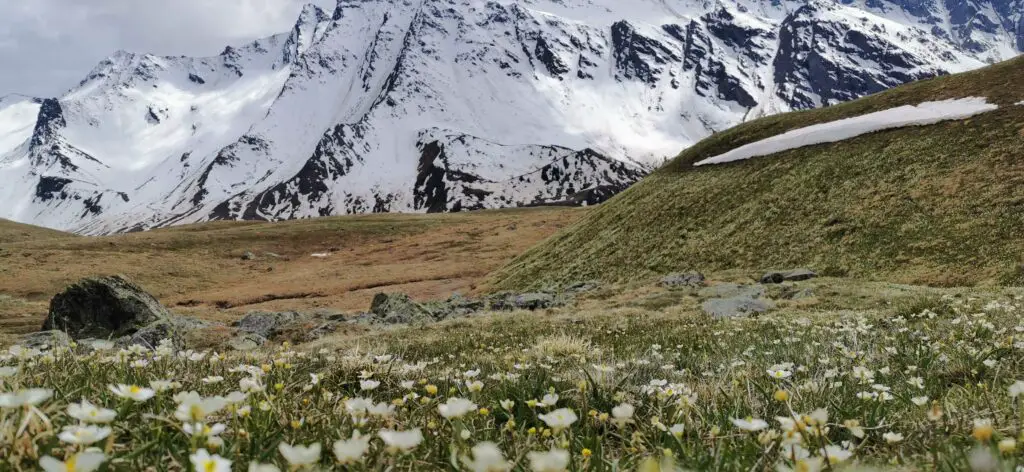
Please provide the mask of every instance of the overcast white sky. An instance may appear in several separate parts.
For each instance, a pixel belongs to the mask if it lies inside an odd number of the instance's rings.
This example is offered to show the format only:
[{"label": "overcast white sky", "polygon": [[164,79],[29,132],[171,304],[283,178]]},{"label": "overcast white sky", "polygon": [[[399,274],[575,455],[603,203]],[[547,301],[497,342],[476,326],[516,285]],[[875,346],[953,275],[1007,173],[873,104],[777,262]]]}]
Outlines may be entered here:
[{"label": "overcast white sky", "polygon": [[293,26],[304,3],[314,3],[332,13],[336,0],[0,0],[0,95],[15,93],[46,97],[59,95],[78,83],[95,65],[118,49],[162,55],[190,55],[207,56],[219,53],[226,45],[244,43],[257,38],[289,30]]}]

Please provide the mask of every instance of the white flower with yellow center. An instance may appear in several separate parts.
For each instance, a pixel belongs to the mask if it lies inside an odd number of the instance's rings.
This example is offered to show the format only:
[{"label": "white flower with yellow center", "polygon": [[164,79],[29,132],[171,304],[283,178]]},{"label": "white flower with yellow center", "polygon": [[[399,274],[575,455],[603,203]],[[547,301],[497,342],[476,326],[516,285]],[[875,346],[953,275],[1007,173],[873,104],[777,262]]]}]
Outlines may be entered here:
[{"label": "white flower with yellow center", "polygon": [[101,427],[93,425],[78,425],[74,426],[69,426],[65,427],[58,437],[63,442],[74,445],[89,445],[102,440],[108,437],[112,433],[112,429],[108,427]]},{"label": "white flower with yellow center", "polygon": [[84,399],[81,403],[72,403],[68,405],[67,412],[69,416],[84,423],[99,424],[108,424],[116,418],[116,411],[99,407]]},{"label": "white flower with yellow center", "polygon": [[55,458],[48,456],[40,457],[39,464],[40,468],[46,472],[91,472],[97,470],[106,459],[105,454],[98,452],[84,452],[72,456],[63,462]]},{"label": "white flower with yellow center", "polygon": [[562,408],[539,416],[540,419],[557,432],[570,426],[579,419],[572,409],[566,408]]},{"label": "white flower with yellow center", "polygon": [[231,461],[216,454],[210,455],[206,449],[200,449],[189,456],[195,472],[231,472]]},{"label": "white flower with yellow center", "polygon": [[107,386],[112,392],[119,397],[129,399],[138,402],[144,402],[150,399],[155,395],[155,390],[135,385],[129,385],[119,384]]}]

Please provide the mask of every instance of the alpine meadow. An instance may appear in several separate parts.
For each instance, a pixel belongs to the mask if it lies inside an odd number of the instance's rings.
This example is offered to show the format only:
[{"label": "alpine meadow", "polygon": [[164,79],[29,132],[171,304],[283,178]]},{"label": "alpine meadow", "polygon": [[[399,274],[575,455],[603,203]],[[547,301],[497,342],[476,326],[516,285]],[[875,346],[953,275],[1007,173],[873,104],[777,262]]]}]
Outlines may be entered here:
[{"label": "alpine meadow", "polygon": [[[334,10],[282,0],[221,5],[295,13],[293,26],[246,24],[273,33],[201,58],[116,51],[71,88],[48,97],[0,95],[0,387],[0,471],[93,472],[466,471],[470,472],[757,471],[1024,471],[1024,68],[1024,4],[1019,0],[337,0]],[[126,5],[54,2],[32,4],[39,25],[12,26],[0,40],[0,64],[30,64],[21,55],[47,56],[44,24],[73,24],[64,14],[104,23],[146,19]],[[260,16],[219,17],[211,3],[138,1],[195,40],[210,26],[226,31]],[[60,32],[83,48],[106,41],[94,30]],[[125,23],[110,33],[127,48],[140,43]]]}]

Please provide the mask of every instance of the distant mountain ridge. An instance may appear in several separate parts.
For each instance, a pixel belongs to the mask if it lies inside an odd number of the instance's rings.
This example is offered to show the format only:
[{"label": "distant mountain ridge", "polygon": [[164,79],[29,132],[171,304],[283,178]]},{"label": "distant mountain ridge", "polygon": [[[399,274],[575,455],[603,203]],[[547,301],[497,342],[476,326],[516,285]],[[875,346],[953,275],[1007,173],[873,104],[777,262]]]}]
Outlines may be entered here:
[{"label": "distant mountain ridge", "polygon": [[1017,55],[1024,45],[1024,22],[1020,0],[859,0],[853,1],[711,0],[454,0],[340,0],[332,13],[307,5],[291,31],[235,47],[209,58],[167,57],[119,52],[97,65],[79,85],[59,98],[6,97],[0,100],[0,181],[1,217],[86,234],[107,233],[218,219],[272,220],[364,212],[437,212],[530,205],[599,203],[634,183],[663,159],[711,134],[746,120],[774,113],[832,105],[914,80],[972,69]]}]

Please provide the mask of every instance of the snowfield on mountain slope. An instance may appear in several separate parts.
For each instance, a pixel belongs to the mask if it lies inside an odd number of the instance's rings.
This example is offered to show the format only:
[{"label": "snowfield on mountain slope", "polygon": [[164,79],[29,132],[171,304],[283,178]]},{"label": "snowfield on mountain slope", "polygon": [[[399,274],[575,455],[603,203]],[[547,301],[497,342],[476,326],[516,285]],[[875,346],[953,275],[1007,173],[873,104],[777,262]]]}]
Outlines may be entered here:
[{"label": "snowfield on mountain slope", "polygon": [[969,97],[967,98],[922,103],[916,106],[907,105],[864,115],[801,128],[739,147],[728,152],[697,162],[694,166],[701,166],[731,162],[769,155],[802,147],[841,141],[877,131],[910,126],[919,126],[933,124],[944,121],[964,119],[982,113],[997,109],[998,105],[988,103],[985,97]]}]

